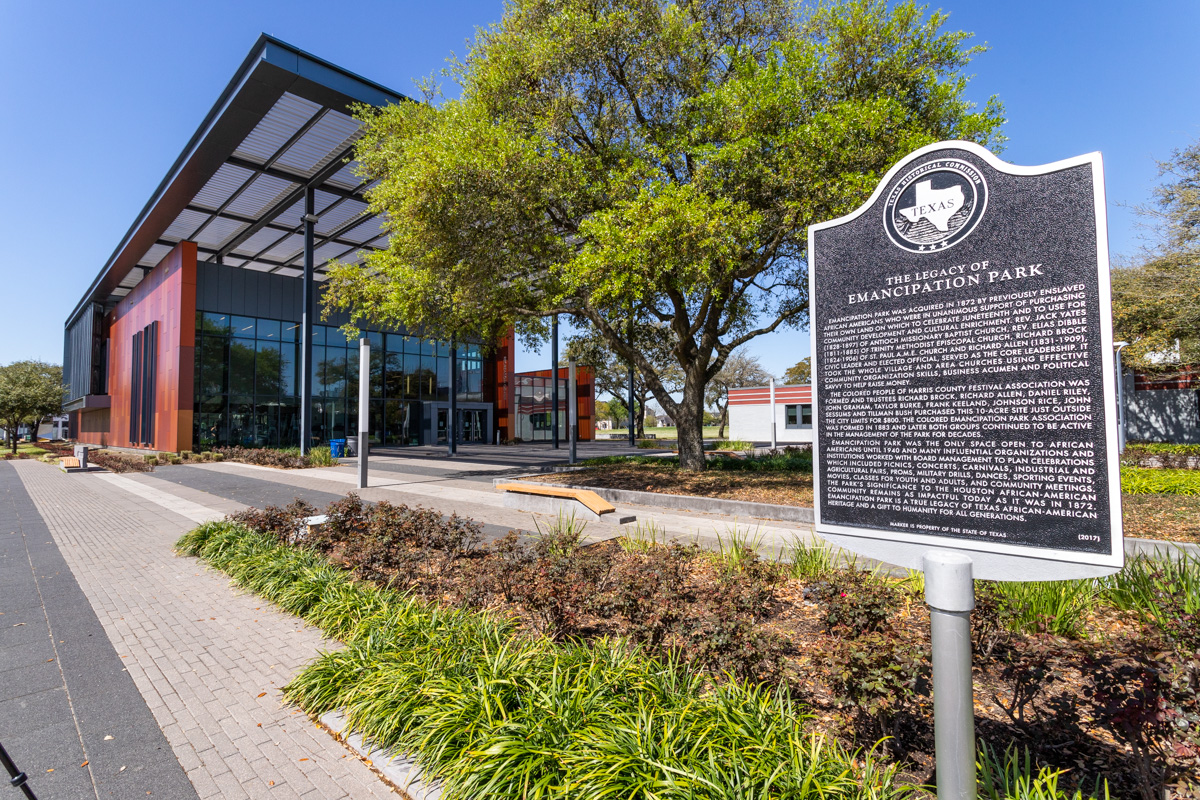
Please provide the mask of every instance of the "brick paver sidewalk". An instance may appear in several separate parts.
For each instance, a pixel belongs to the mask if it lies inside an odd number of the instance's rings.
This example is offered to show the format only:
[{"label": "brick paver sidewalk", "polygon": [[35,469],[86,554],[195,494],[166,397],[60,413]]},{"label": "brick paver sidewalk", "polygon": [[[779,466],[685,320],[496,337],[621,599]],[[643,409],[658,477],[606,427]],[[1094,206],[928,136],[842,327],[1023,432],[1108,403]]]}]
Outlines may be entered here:
[{"label": "brick paver sidewalk", "polygon": [[[178,759],[201,798],[361,798],[397,796],[370,769],[304,715],[282,705],[279,689],[322,649],[336,646],[313,629],[264,601],[231,588],[226,578],[172,552],[173,542],[203,515],[202,494],[191,494],[176,512],[162,507],[162,497],[137,495],[129,485],[88,474],[68,475],[40,462],[13,462],[28,493]],[[219,517],[228,510],[228,501],[213,501],[210,516]]]}]

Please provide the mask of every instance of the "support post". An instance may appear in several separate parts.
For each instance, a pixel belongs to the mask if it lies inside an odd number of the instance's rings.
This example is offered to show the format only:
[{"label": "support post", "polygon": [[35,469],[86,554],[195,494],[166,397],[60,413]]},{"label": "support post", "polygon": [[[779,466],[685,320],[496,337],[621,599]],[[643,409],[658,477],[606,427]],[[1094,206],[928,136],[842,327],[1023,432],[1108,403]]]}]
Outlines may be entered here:
[{"label": "support post", "polygon": [[977,791],[972,672],[971,667],[972,654],[970,615],[974,607],[972,560],[960,551],[932,550],[924,555],[925,597],[930,611],[935,727],[936,783],[938,800],[975,800]]},{"label": "support post", "polygon": [[771,433],[771,450],[777,449],[777,419],[775,384],[775,380],[773,376],[769,381],[770,395],[769,401],[770,407]]},{"label": "support post", "polygon": [[459,388],[459,374],[457,348],[456,342],[452,342],[450,350],[450,369],[451,373],[448,417],[447,424],[447,456],[452,456],[456,455],[457,435],[457,396]]},{"label": "support post", "polygon": [[1125,419],[1126,413],[1124,395],[1124,381],[1122,361],[1122,351],[1128,344],[1123,342],[1116,344],[1116,369],[1118,408],[1118,452],[1123,454],[1126,446],[1126,426]]},{"label": "support post", "polygon": [[358,489],[364,489],[368,487],[369,415],[370,353],[370,340],[364,336],[359,339],[360,350],[359,383],[358,462]]},{"label": "support post", "polygon": [[573,465],[577,462],[578,418],[577,385],[576,357],[570,357],[568,361],[568,412],[569,434],[569,463]]},{"label": "support post", "polygon": [[312,427],[312,359],[313,353],[312,332],[315,295],[314,278],[314,227],[317,220],[314,211],[315,190],[310,186],[305,189],[304,210],[303,286],[302,293],[302,316],[301,325],[302,359],[300,410],[300,440],[299,444],[301,455],[307,454],[311,445]]},{"label": "support post", "polygon": [[[631,360],[628,372],[628,401],[629,423],[628,439],[630,447],[636,447],[635,410],[635,391],[634,387],[635,375],[634,365]],[[634,341],[634,320],[631,306],[631,312],[628,327],[628,339],[631,350],[633,349]]]},{"label": "support post", "polygon": [[559,413],[559,385],[558,346],[559,342],[558,329],[558,314],[552,317],[551,351],[552,369],[551,406],[551,417],[553,449],[559,449],[560,444],[559,427],[560,418]]}]

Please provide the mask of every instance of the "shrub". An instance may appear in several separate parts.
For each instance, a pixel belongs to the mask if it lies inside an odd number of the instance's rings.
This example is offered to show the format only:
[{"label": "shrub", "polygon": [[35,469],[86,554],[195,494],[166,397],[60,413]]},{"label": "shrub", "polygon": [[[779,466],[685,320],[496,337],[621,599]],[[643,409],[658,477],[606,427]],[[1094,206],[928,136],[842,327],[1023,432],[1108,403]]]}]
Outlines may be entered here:
[{"label": "shrub", "polygon": [[1024,633],[1047,633],[1068,638],[1082,638],[1087,614],[1093,611],[1098,601],[1098,586],[1094,580],[1065,580],[1060,581],[996,582],[995,589],[999,596],[1001,622],[1011,630]]},{"label": "shrub", "polygon": [[757,623],[775,601],[775,591],[782,577],[780,571],[773,565],[760,561],[751,551],[744,561],[736,564],[726,562],[721,565],[715,586],[702,594],[698,608],[694,608],[683,621],[684,642],[683,652],[688,661],[696,667],[715,672],[728,672],[743,680],[755,682],[776,679],[781,669],[784,644],[782,638],[763,629]]},{"label": "shrub", "polygon": [[1058,786],[1059,778],[1065,774],[1066,770],[1056,770],[1043,766],[1035,768],[1028,749],[1020,750],[1010,745],[1001,756],[986,744],[981,742],[978,750],[977,767],[978,796],[983,800],[1101,800],[1108,800],[1109,795],[1107,783],[1097,785],[1093,791],[1086,795],[1080,789],[1071,794]]},{"label": "shrub", "polygon": [[838,639],[825,654],[825,665],[832,689],[839,703],[852,706],[858,723],[873,736],[895,736],[903,712],[917,695],[918,685],[929,673],[928,655],[923,646],[907,642],[889,631],[885,632],[871,632],[855,637]]},{"label": "shrub", "polygon": [[281,468],[302,468],[308,466],[307,461],[299,455],[298,449],[293,452],[268,448],[249,448],[237,446],[218,447],[212,452],[224,460]]},{"label": "shrub", "polygon": [[307,459],[307,466],[314,467],[325,467],[338,465],[340,462],[332,457],[330,446],[313,447],[309,452]]},{"label": "shrub", "polygon": [[1172,469],[1146,469],[1135,467],[1121,466],[1121,491],[1126,494],[1165,494],[1195,496],[1200,494],[1200,470]]},{"label": "shrub", "polygon": [[749,453],[742,458],[717,457],[710,460],[709,469],[716,471],[781,472],[795,472],[805,474],[812,474],[812,451],[810,447],[801,447],[789,446],[782,449],[778,449],[763,453]]},{"label": "shrub", "polygon": [[645,645],[653,651],[661,649],[669,636],[677,632],[681,621],[688,615],[689,606],[694,598],[688,590],[688,567],[698,551],[698,546],[660,546],[630,554],[613,574],[611,595],[604,600],[605,612],[619,614],[624,620],[623,631],[632,641]]},{"label": "shrub", "polygon": [[605,554],[583,547],[583,534],[587,524],[577,522],[575,517],[560,514],[555,523],[537,537],[532,544],[533,557],[524,571],[522,579],[510,588],[514,599],[532,613],[540,632],[557,639],[574,634],[583,615],[603,593],[607,577],[612,565]]},{"label": "shrub", "polygon": [[898,587],[868,572],[860,570],[847,570],[836,574],[816,586],[817,596],[824,607],[823,622],[827,631],[844,637],[851,638],[884,631],[888,627],[890,618],[900,604],[900,591]]},{"label": "shrub", "polygon": [[592,645],[517,636],[512,622],[492,614],[451,610],[349,580],[312,552],[284,548],[236,523],[206,524],[185,535],[176,546],[182,552],[198,555],[275,602],[286,602],[327,635],[344,639],[347,647],[321,655],[285,687],[285,696],[313,715],[342,709],[352,730],[381,748],[411,754],[430,778],[440,781],[447,800],[474,797],[620,797],[634,798],[823,797],[839,800],[900,800],[916,794],[897,783],[897,767],[881,765],[872,752],[846,750],[835,741],[805,731],[809,717],[785,693],[730,680],[717,684],[617,642],[604,640]]},{"label": "shrub", "polygon": [[146,472],[153,471],[155,465],[150,460],[131,455],[100,450],[90,450],[89,455],[89,461],[115,473],[138,472]]},{"label": "shrub", "polygon": [[1179,646],[1192,651],[1200,649],[1200,559],[1185,553],[1178,555],[1160,552],[1157,557],[1139,556],[1129,560],[1122,570],[1104,581],[1103,597],[1106,601],[1123,610],[1133,611],[1154,624],[1169,638]]},{"label": "shrub", "polygon": [[318,513],[315,507],[297,497],[286,509],[268,505],[265,509],[248,508],[230,515],[227,519],[231,522],[243,525],[259,532],[270,535],[278,542],[285,543],[295,541],[299,530],[305,519]]},{"label": "shrub", "polygon": [[832,573],[836,566],[836,557],[832,548],[825,541],[807,542],[796,536],[788,546],[788,576],[794,579],[810,581],[821,579]]}]

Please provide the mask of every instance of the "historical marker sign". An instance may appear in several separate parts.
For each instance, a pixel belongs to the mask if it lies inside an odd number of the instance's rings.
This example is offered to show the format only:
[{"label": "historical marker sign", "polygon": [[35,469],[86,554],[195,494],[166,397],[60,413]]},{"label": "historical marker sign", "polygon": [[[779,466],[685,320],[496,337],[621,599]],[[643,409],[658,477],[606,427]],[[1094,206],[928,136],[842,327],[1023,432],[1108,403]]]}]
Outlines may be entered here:
[{"label": "historical marker sign", "polygon": [[1123,563],[1105,208],[1101,159],[1097,153],[1030,169],[1007,164],[976,144],[945,141],[914,152],[889,172],[866,205],[848,216],[811,227],[809,240],[816,420],[816,531],[850,541],[906,543],[1090,565],[1109,571]]}]

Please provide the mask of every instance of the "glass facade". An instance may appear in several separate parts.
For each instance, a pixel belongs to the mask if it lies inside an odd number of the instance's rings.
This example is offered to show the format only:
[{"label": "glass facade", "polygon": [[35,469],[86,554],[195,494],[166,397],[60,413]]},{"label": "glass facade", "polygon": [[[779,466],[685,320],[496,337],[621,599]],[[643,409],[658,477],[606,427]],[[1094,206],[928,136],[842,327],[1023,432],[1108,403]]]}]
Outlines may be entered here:
[{"label": "glass facade", "polygon": [[[300,323],[199,311],[196,318],[194,443],[200,448],[229,444],[247,446],[294,446],[300,444]],[[372,440],[384,444],[415,445],[427,443],[431,403],[449,402],[450,376],[449,345],[408,335],[370,331],[364,334],[371,340],[370,411]],[[339,328],[314,324],[312,370],[313,418],[312,442],[357,435],[359,354],[357,339],[349,342]],[[459,346],[457,396],[460,401],[483,401],[483,358],[478,344]]]},{"label": "glass facade", "polygon": [[[516,408],[516,436],[523,441],[549,441],[553,439],[552,412],[552,377],[545,377],[522,375],[517,377],[514,397]],[[568,433],[567,404],[568,381],[560,377],[559,382],[558,424],[560,440],[566,440]]]}]

